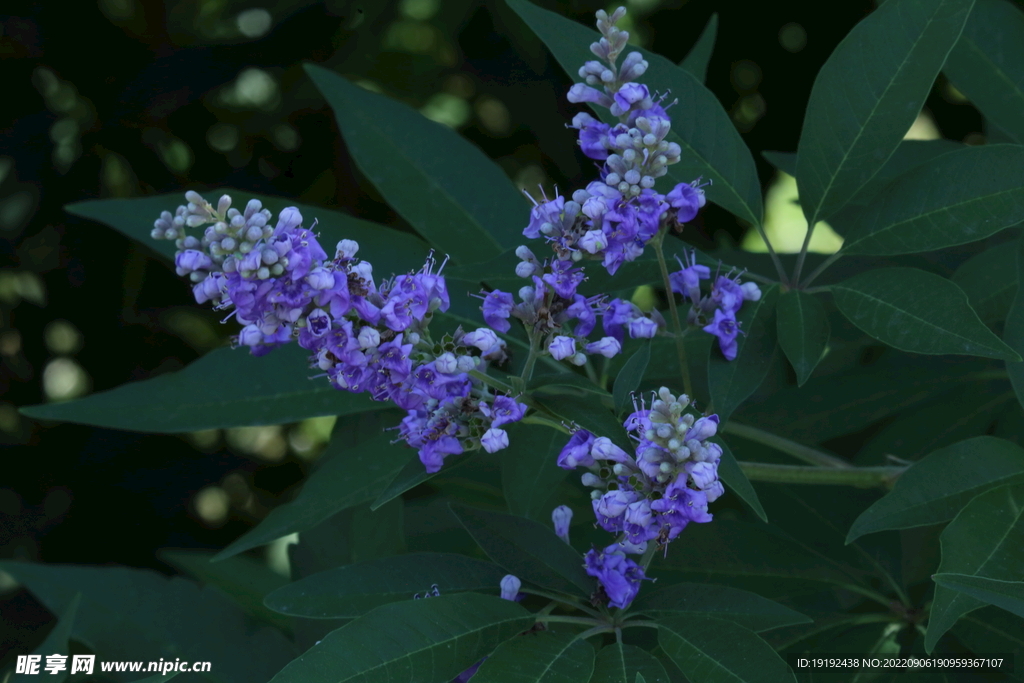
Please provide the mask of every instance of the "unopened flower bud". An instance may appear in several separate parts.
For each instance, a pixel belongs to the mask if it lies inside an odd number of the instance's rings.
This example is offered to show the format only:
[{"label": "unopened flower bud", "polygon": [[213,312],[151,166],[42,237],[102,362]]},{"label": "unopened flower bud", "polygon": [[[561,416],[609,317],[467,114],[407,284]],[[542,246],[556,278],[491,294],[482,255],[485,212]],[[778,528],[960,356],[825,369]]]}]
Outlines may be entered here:
[{"label": "unopened flower bud", "polygon": [[521,587],[521,581],[515,576],[510,574],[503,577],[500,583],[501,593],[500,597],[505,600],[511,601],[515,601]]},{"label": "unopened flower bud", "polygon": [[569,531],[570,525],[573,515],[573,511],[568,507],[564,505],[560,505],[552,511],[552,520],[556,535],[565,542],[569,544]]}]

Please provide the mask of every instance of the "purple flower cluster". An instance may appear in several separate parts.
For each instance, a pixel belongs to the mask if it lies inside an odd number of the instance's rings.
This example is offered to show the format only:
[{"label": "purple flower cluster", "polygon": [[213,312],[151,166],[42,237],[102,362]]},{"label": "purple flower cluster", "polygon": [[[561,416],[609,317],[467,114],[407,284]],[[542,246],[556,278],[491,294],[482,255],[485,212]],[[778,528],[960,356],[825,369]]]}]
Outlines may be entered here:
[{"label": "purple flower cluster", "polygon": [[699,326],[706,332],[718,338],[720,349],[727,360],[734,360],[737,355],[737,338],[740,331],[736,317],[745,301],[758,301],[761,297],[761,291],[755,282],[740,283],[739,276],[718,275],[709,294],[702,296],[699,281],[711,279],[710,268],[696,263],[695,255],[691,254],[689,263],[680,262],[680,270],[669,275],[672,290],[691,302],[688,318],[688,324]]},{"label": "purple flower cluster", "polygon": [[[459,330],[434,343],[427,330],[433,311],[446,311],[450,303],[445,281],[429,256],[422,270],[375,283],[371,264],[356,257],[360,245],[351,240],[341,240],[331,260],[294,206],[282,211],[274,228],[270,226],[271,213],[257,200],[250,201],[243,213],[230,208],[231,197],[223,196],[215,209],[194,191],[174,215],[164,212],[154,225],[153,237],[176,240],[178,274],[191,277],[196,302],[213,301],[219,309],[229,309],[243,326],[234,341],[260,355],[293,340],[311,353],[314,365],[324,371],[334,386],[354,393],[368,392],[375,401],[391,401],[408,412],[399,429],[400,436],[417,451],[428,472],[439,471],[446,456],[481,447],[491,453],[508,446],[508,436],[502,426],[522,419],[526,407],[508,396],[493,395],[468,373],[505,358],[504,344],[491,329]],[[185,228],[209,224],[202,239],[185,235]]]},{"label": "purple flower cluster", "polygon": [[603,37],[591,45],[591,51],[600,59],[585,62],[578,74],[586,82],[573,85],[568,94],[568,101],[606,107],[620,122],[613,126],[582,112],[573,117],[572,127],[578,130],[579,143],[585,155],[602,163],[599,179],[573,194],[569,202],[562,196],[536,203],[524,235],[531,238],[545,237],[561,260],[599,259],[611,275],[625,262],[635,260],[664,226],[691,221],[707,200],[697,183],[680,183],[666,195],[654,191],[656,179],[666,175],[668,166],[679,161],[681,150],[679,144],[665,140],[672,126],[661,96],[656,98],[639,80],[649,67],[640,52],[631,52],[618,64],[629,34],[614,25],[625,15],[625,8],[619,8],[610,17],[602,10],[597,12],[597,25]]},{"label": "purple flower cluster", "polygon": [[581,481],[592,489],[592,504],[597,523],[608,532],[620,535],[618,542],[602,551],[592,550],[587,555],[587,572],[599,580],[612,605],[624,608],[635,596],[644,572],[625,554],[643,554],[651,541],[664,545],[675,539],[690,521],[700,523],[712,521],[707,505],[725,493],[716,473],[722,453],[721,447],[707,440],[717,433],[718,415],[697,418],[685,411],[691,402],[686,395],[675,397],[663,386],[653,399],[650,409],[640,404],[624,423],[636,442],[634,454],[629,454],[606,437],[598,437],[583,429],[576,431],[558,456],[557,464],[564,469],[588,468]]}]

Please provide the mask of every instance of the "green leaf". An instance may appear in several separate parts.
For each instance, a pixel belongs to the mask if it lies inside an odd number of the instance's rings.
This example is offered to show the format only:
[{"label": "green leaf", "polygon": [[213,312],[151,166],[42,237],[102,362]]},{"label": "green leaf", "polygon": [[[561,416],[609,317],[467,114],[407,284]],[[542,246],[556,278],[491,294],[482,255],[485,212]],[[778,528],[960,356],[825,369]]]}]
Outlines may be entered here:
[{"label": "green leaf", "polygon": [[[944,139],[934,140],[903,140],[881,168],[849,202],[848,208],[872,204],[884,190],[902,176],[942,155],[966,148],[962,143]],[[832,221],[840,226],[840,234],[845,234],[844,221],[839,220],[840,213]]]},{"label": "green leaf", "polygon": [[777,313],[777,331],[779,343],[797,375],[798,386],[802,386],[810,377],[823,355],[829,339],[830,329],[826,312],[822,303],[815,297],[798,290],[789,290],[779,298]]},{"label": "green leaf", "polygon": [[820,556],[813,553],[771,525],[749,523],[725,518],[718,518],[707,524],[690,524],[685,531],[685,549],[670,550],[667,559],[661,560],[656,555],[651,574],[657,576],[662,567],[679,573],[681,579],[735,585],[762,593],[788,586],[806,587],[809,582],[842,586],[857,585],[858,579],[848,570],[823,562]]},{"label": "green leaf", "polygon": [[[931,652],[940,638],[961,616],[990,602],[1021,616],[1024,605],[1021,578],[1024,565],[1024,483],[996,487],[979,495],[969,502],[943,532],[940,539],[942,556],[937,575],[968,575],[963,579],[970,590],[963,591],[938,581],[930,613],[925,645],[927,651]],[[969,583],[973,577],[1001,582],[1017,582],[1017,597],[1009,586],[980,585]],[[978,596],[977,589],[992,598]]]},{"label": "green leaf", "polygon": [[949,521],[974,497],[994,487],[1024,480],[1024,450],[1008,441],[988,436],[978,436],[935,451],[913,465],[897,479],[893,490],[862,513],[853,524],[846,539],[849,543],[866,534],[884,530],[910,528]]},{"label": "green leaf", "polygon": [[386,403],[374,402],[367,396],[337,390],[325,379],[310,379],[308,352],[295,345],[288,345],[262,357],[254,357],[244,349],[218,348],[179,371],[160,375],[151,379],[127,384],[77,400],[22,408],[21,412],[32,418],[151,433],[177,433],[229,427],[278,424],[327,415],[341,415],[388,408]]},{"label": "green leaf", "polygon": [[631,606],[631,610],[658,617],[675,614],[711,617],[731,621],[747,629],[757,632],[794,625],[813,623],[810,618],[778,603],[751,592],[726,586],[683,582],[675,584],[660,590],[641,594]]},{"label": "green leaf", "polygon": [[842,207],[878,172],[905,136],[920,111],[938,73],[961,32],[974,0],[891,0],[883,4],[853,28],[834,51],[818,73],[808,103],[798,148],[797,179],[802,206],[810,226],[831,216]]},{"label": "green leaf", "polygon": [[[250,199],[258,199],[276,215],[285,207],[297,207],[303,216],[305,225],[312,226],[315,219],[319,240],[327,252],[331,253],[336,243],[343,239],[356,240],[360,245],[360,257],[373,262],[377,276],[406,272],[421,267],[430,247],[415,235],[353,217],[338,211],[296,202],[291,199],[264,195],[233,188],[219,188],[199,193],[216,207],[220,195],[228,194],[233,198],[236,208],[243,208]],[[168,260],[173,260],[176,248],[172,241],[152,239],[150,235],[154,221],[164,209],[173,212],[177,206],[186,203],[182,191],[140,198],[91,200],[69,204],[64,207],[69,213],[106,224],[132,239],[153,249]],[[201,229],[195,229],[193,234],[201,234]]]},{"label": "green leaf", "polygon": [[473,678],[478,683],[588,683],[595,668],[595,654],[592,646],[572,633],[548,631],[522,634],[500,644],[484,662]]},{"label": "green leaf", "polygon": [[977,241],[1024,220],[1024,181],[1017,172],[1024,164],[1024,147],[1013,145],[969,146],[940,156],[904,174],[872,203],[856,214],[856,226],[847,235],[841,250],[845,255],[887,255],[916,253],[935,250]]},{"label": "green leaf", "polygon": [[706,82],[707,71],[716,39],[719,20],[717,13],[713,13],[694,45],[684,59],[680,62],[679,66],[692,74],[701,84]]},{"label": "green leaf", "polygon": [[[72,666],[72,659],[69,645],[78,608],[81,601],[81,594],[77,592],[66,608],[59,616],[56,624],[39,647],[32,653],[40,656],[38,674],[46,674],[45,680],[55,683],[62,683],[69,677]],[[45,670],[47,655],[62,654],[67,657],[64,670],[51,674]],[[23,674],[13,673],[3,683],[33,683],[38,680],[37,675],[25,673]]]},{"label": "green leaf", "polygon": [[518,243],[528,216],[528,206],[501,169],[470,143],[449,128],[431,121],[403,104],[360,88],[333,71],[308,63],[305,70],[333,109],[340,130],[356,164],[393,207],[422,235],[461,264],[493,258]]},{"label": "green leaf", "polygon": [[[1024,620],[995,607],[984,607],[961,618],[952,629],[953,634],[975,654],[1013,654],[1015,662],[1020,662],[1024,652]],[[1016,673],[1008,672],[1013,680],[1024,680],[1024,674],[1018,665]]]},{"label": "green leaf", "polygon": [[337,428],[318,468],[310,475],[296,499],[273,509],[263,521],[219,553],[214,559],[222,560],[249,549],[269,543],[283,536],[310,528],[343,510],[375,499],[409,460],[415,458],[415,452],[403,443],[391,444],[391,434],[385,434],[364,442],[353,444]]},{"label": "green leaf", "polygon": [[969,575],[952,573],[941,573],[932,576],[937,585],[963,593],[983,602],[1000,607],[1018,616],[1024,617],[1024,581],[1009,581]]},{"label": "green leaf", "polygon": [[709,683],[776,683],[796,680],[788,666],[770,646],[754,633],[732,622],[713,618],[688,616],[676,616],[658,619],[658,637],[660,645],[672,660],[689,679]]},{"label": "green leaf", "polygon": [[501,580],[506,573],[494,564],[452,553],[414,553],[376,559],[322,571],[283,586],[266,596],[265,605],[278,613],[317,619],[354,618],[384,604],[412,599],[415,594],[429,594],[435,584],[442,595],[468,591],[497,591]]},{"label": "green leaf", "polygon": [[638,389],[646,371],[651,355],[650,343],[641,343],[640,347],[624,364],[616,377],[613,389],[613,398],[616,415],[621,415],[630,404],[632,393]]},{"label": "green leaf", "polygon": [[745,302],[736,319],[741,331],[737,338],[738,350],[736,359],[731,361],[725,359],[715,345],[709,357],[708,364],[709,385],[713,409],[723,422],[728,420],[734,410],[758,388],[767,374],[773,360],[777,344],[776,331],[773,321],[779,290],[776,284],[763,288],[760,300]]},{"label": "green leaf", "polygon": [[733,492],[749,505],[762,521],[767,522],[769,521],[753,486],[740,467],[728,445],[719,436],[711,439],[722,448],[722,456],[718,468],[718,475],[727,490]]},{"label": "green leaf", "polygon": [[670,679],[664,668],[655,656],[636,646],[617,642],[605,646],[598,652],[592,677],[588,683],[634,683],[638,680],[654,683],[669,683]]},{"label": "green leaf", "polygon": [[509,425],[510,446],[500,452],[502,488],[509,510],[512,514],[543,522],[550,522],[553,506],[552,499],[569,472],[557,466],[557,455],[570,438],[563,433],[550,427],[528,424]]},{"label": "green leaf", "polygon": [[206,584],[217,587],[225,593],[248,614],[253,617],[287,631],[291,631],[291,621],[267,609],[263,604],[265,596],[287,584],[287,579],[269,568],[265,562],[246,556],[236,556],[215,564],[211,560],[217,553],[210,551],[164,549],[157,552],[159,557],[164,562]]},{"label": "green leaf", "polygon": [[[1003,338],[1010,347],[1019,354],[1024,355],[1024,288],[1019,286],[1024,270],[1024,234],[1017,241],[1014,249],[1007,249],[1014,253],[1016,265],[1018,288],[1012,304],[1007,314],[1003,332]],[[1024,362],[1015,362],[1007,359],[1006,369],[1019,403],[1024,407]]]},{"label": "green leaf", "polygon": [[1020,356],[991,332],[972,310],[963,291],[949,280],[922,270],[901,267],[870,270],[831,287],[837,307],[852,322],[867,334],[898,349],[915,353],[972,355],[1003,360],[1019,360]]},{"label": "green leaf", "polygon": [[294,647],[279,631],[268,626],[258,626],[216,588],[201,589],[191,582],[178,578],[167,579],[155,572],[117,567],[85,567],[69,565],[44,565],[21,562],[2,562],[0,568],[10,574],[52,612],[62,615],[79,593],[82,599],[71,629],[71,638],[84,644],[97,655],[97,660],[154,661],[160,659],[217,662],[205,678],[211,682],[242,683],[265,680],[295,655]]},{"label": "green leaf", "polygon": [[[418,457],[413,457],[406,462],[377,496],[371,505],[371,510],[376,510],[395,498],[438,475],[441,471],[428,474]],[[449,474],[457,467],[479,454],[479,451],[471,451],[457,455],[446,457],[443,470]]]},{"label": "green leaf", "polygon": [[481,510],[461,505],[451,504],[451,509],[466,530],[491,560],[524,581],[565,593],[579,595],[589,598],[596,588],[595,580],[586,573],[582,556],[560,539],[547,526],[524,518]]},{"label": "green leaf", "polygon": [[449,681],[492,651],[499,644],[534,624],[534,616],[517,603],[490,596],[467,593],[398,602],[382,606],[330,633],[319,643],[290,663],[271,679],[270,683],[367,683],[384,680],[398,680],[437,683]]},{"label": "green leaf", "polygon": [[[744,220],[760,224],[763,212],[761,188],[752,156],[730,118],[716,98],[696,77],[663,57],[636,46],[630,46],[628,51],[639,51],[649,64],[643,80],[652,90],[669,91],[680,103],[673,108],[673,131],[665,138],[669,142],[676,142],[682,149],[680,162],[669,167],[666,179],[671,183],[689,182],[699,177],[713,181],[706,189],[707,198]],[[596,31],[532,4],[526,0],[506,0],[507,4],[520,16],[545,44],[565,71],[574,79],[581,65],[594,58],[588,46],[601,37]],[[619,123],[607,110],[597,107],[593,110],[606,122]]]},{"label": "green leaf", "polygon": [[999,0],[978,0],[960,38],[947,60],[944,71],[952,82],[981,112],[986,118],[1008,133],[1019,142],[1024,142],[1024,118],[1021,114],[1024,109],[1024,14],[1012,3]]},{"label": "green leaf", "polygon": [[998,245],[980,253],[967,260],[956,270],[951,279],[965,292],[971,306],[983,322],[988,323],[1004,319],[1012,304],[1018,287],[1016,252],[1012,243]]},{"label": "green leaf", "polygon": [[773,432],[791,439],[811,444],[860,431],[880,420],[912,407],[964,388],[992,380],[988,362],[974,359],[928,356],[910,357],[894,353],[892,362],[880,362],[869,368],[858,367],[851,371],[811,379],[803,388],[785,387],[756,403],[748,402],[741,407],[737,415],[744,423],[770,425]]},{"label": "green leaf", "polygon": [[774,167],[778,170],[786,173],[791,176],[796,176],[797,160],[797,153],[793,152],[769,151],[763,151],[762,156]]},{"label": "green leaf", "polygon": [[597,404],[592,400],[563,395],[554,397],[548,396],[540,396],[534,397],[539,405],[568,424],[575,424],[589,431],[595,435],[607,437],[629,453],[635,450],[635,444],[631,443],[621,422],[610,411]]}]

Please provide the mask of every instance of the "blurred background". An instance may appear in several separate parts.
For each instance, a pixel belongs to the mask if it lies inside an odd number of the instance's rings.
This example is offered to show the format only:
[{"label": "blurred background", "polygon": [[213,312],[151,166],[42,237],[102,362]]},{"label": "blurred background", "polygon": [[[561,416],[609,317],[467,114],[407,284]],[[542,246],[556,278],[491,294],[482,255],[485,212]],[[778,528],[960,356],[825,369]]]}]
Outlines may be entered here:
[{"label": "blurred background", "polygon": [[[108,228],[64,213],[67,202],[228,186],[323,205],[396,227],[405,227],[353,166],[337,133],[332,114],[302,71],[303,62],[318,62],[373,90],[403,101],[479,145],[520,187],[577,188],[594,174],[565,125],[578,109],[563,97],[572,81],[501,0],[296,1],[292,0],[103,0],[75,3],[5,1],[0,19],[0,58],[4,87],[0,116],[0,449],[0,558],[92,564],[116,563],[174,572],[155,555],[158,548],[222,548],[294,493],[331,432],[331,417],[289,425],[165,436],[34,422],[19,415],[17,406],[65,400],[175,370],[222,343],[234,328],[191,300],[189,287],[149,251]],[[873,6],[871,1],[628,0],[633,40],[679,62],[715,13],[721,22],[706,81],[753,150],[769,200],[767,227],[782,251],[796,251],[804,231],[793,179],[777,173],[759,155],[764,150],[794,151],[815,73],[839,41]],[[910,136],[984,143],[980,115],[941,77]],[[9,584],[0,585],[0,667],[39,642],[52,617],[28,595]],[[709,205],[686,237],[700,247],[735,246],[756,250],[761,247],[731,215]],[[541,0],[538,4],[589,25],[596,10],[618,6],[589,0]],[[824,228],[815,233],[814,250],[833,251],[840,241]]]}]

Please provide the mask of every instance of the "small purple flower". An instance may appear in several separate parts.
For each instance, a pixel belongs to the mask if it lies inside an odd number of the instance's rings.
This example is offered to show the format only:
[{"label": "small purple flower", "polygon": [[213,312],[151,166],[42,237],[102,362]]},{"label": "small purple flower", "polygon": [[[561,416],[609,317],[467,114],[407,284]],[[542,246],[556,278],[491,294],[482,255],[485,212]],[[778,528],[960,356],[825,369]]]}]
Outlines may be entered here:
[{"label": "small purple flower", "polygon": [[724,276],[719,276],[716,280],[715,284],[712,290],[712,300],[718,304],[724,310],[735,315],[740,309],[745,299],[744,291],[736,281]]},{"label": "small purple flower", "polygon": [[493,453],[508,447],[509,443],[507,432],[504,430],[496,427],[492,427],[485,432],[481,439],[481,444],[484,450],[489,453]]},{"label": "small purple flower", "polygon": [[586,353],[597,353],[607,358],[611,358],[620,353],[621,349],[620,342],[613,337],[609,336],[601,339],[595,342],[589,343],[585,346]]},{"label": "small purple flower", "polygon": [[585,557],[585,568],[588,575],[597,578],[609,600],[609,605],[623,609],[631,603],[638,593],[641,581],[646,579],[643,569],[635,562],[627,557],[618,545],[611,545],[601,551],[592,548]]},{"label": "small purple flower", "polygon": [[590,453],[595,439],[591,433],[584,429],[579,429],[572,436],[557,458],[557,464],[560,468],[571,470],[579,466],[589,467],[595,462]]},{"label": "small purple flower", "polygon": [[607,437],[597,437],[591,446],[591,455],[596,460],[605,460],[617,463],[628,463],[632,462],[632,458],[622,449],[616,445]]},{"label": "small purple flower", "polygon": [[572,262],[557,260],[552,263],[552,272],[543,275],[542,280],[551,287],[554,292],[563,298],[572,300],[576,293],[576,289],[585,277],[581,269],[573,267]]},{"label": "small purple flower", "polygon": [[707,203],[704,191],[700,188],[688,183],[679,183],[666,195],[666,199],[671,207],[677,210],[677,216],[679,223],[689,222],[695,218],[699,209]]},{"label": "small purple flower", "polygon": [[476,328],[478,329],[465,334],[462,339],[463,344],[477,348],[485,353],[489,351],[498,344],[498,338],[494,331],[486,328]]},{"label": "small purple flower", "polygon": [[564,505],[560,505],[552,510],[552,521],[554,526],[555,534],[561,539],[568,544],[569,542],[569,533],[570,525],[573,515],[572,509]]},{"label": "small purple flower", "polygon": [[572,127],[579,131],[579,143],[582,150],[587,157],[597,160],[602,161],[608,157],[608,133],[610,126],[597,120],[588,114],[582,112],[575,115],[572,121]]},{"label": "small purple flower", "polygon": [[657,335],[658,325],[654,321],[647,317],[643,316],[638,316],[629,323],[629,331],[630,337],[635,339],[644,338],[652,338]]},{"label": "small purple flower", "polygon": [[515,576],[510,574],[503,577],[500,583],[501,593],[500,597],[505,600],[512,601],[516,601],[521,585],[521,580]]},{"label": "small purple flower", "polygon": [[672,291],[689,298],[691,302],[695,304],[700,301],[700,280],[710,278],[710,267],[696,264],[696,257],[694,253],[691,257],[692,262],[686,267],[680,260],[681,270],[670,274],[669,278]]},{"label": "small purple flower", "polygon": [[573,356],[576,352],[575,341],[572,337],[564,336],[556,336],[549,345],[548,349],[554,359],[561,360]]},{"label": "small purple flower", "polygon": [[331,326],[331,317],[328,313],[318,308],[313,310],[307,318],[307,326],[311,334],[316,337],[322,337]]},{"label": "small purple flower", "polygon": [[725,358],[730,361],[736,358],[738,350],[737,338],[738,328],[734,314],[725,312],[721,309],[715,309],[713,321],[702,329],[718,338],[720,348]]},{"label": "small purple flower", "polygon": [[480,409],[486,416],[491,418],[491,426],[496,427],[521,420],[527,410],[527,406],[514,400],[513,398],[503,395],[499,395],[494,398],[492,407],[484,403],[480,403]]},{"label": "small purple flower", "polygon": [[570,89],[568,95],[569,102],[574,103],[592,103],[607,107],[611,107],[613,103],[612,98],[594,88],[581,84],[574,84]]},{"label": "small purple flower", "polygon": [[630,110],[632,106],[650,99],[650,93],[647,87],[641,84],[633,83],[627,83],[621,87],[614,97],[614,102],[618,109],[618,113],[613,111],[614,115],[618,116]]},{"label": "small purple flower", "polygon": [[602,320],[602,325],[605,333],[612,336],[621,343],[625,336],[625,326],[629,324],[634,314],[634,308],[632,303],[619,299],[613,299],[608,304],[603,313]]},{"label": "small purple flower", "polygon": [[510,328],[509,318],[514,304],[514,299],[510,293],[495,290],[484,296],[482,310],[485,323],[499,332],[507,332]]},{"label": "small purple flower", "polygon": [[687,440],[694,439],[698,441],[703,441],[715,435],[720,421],[718,415],[714,415],[698,418],[687,432],[686,437]]}]

